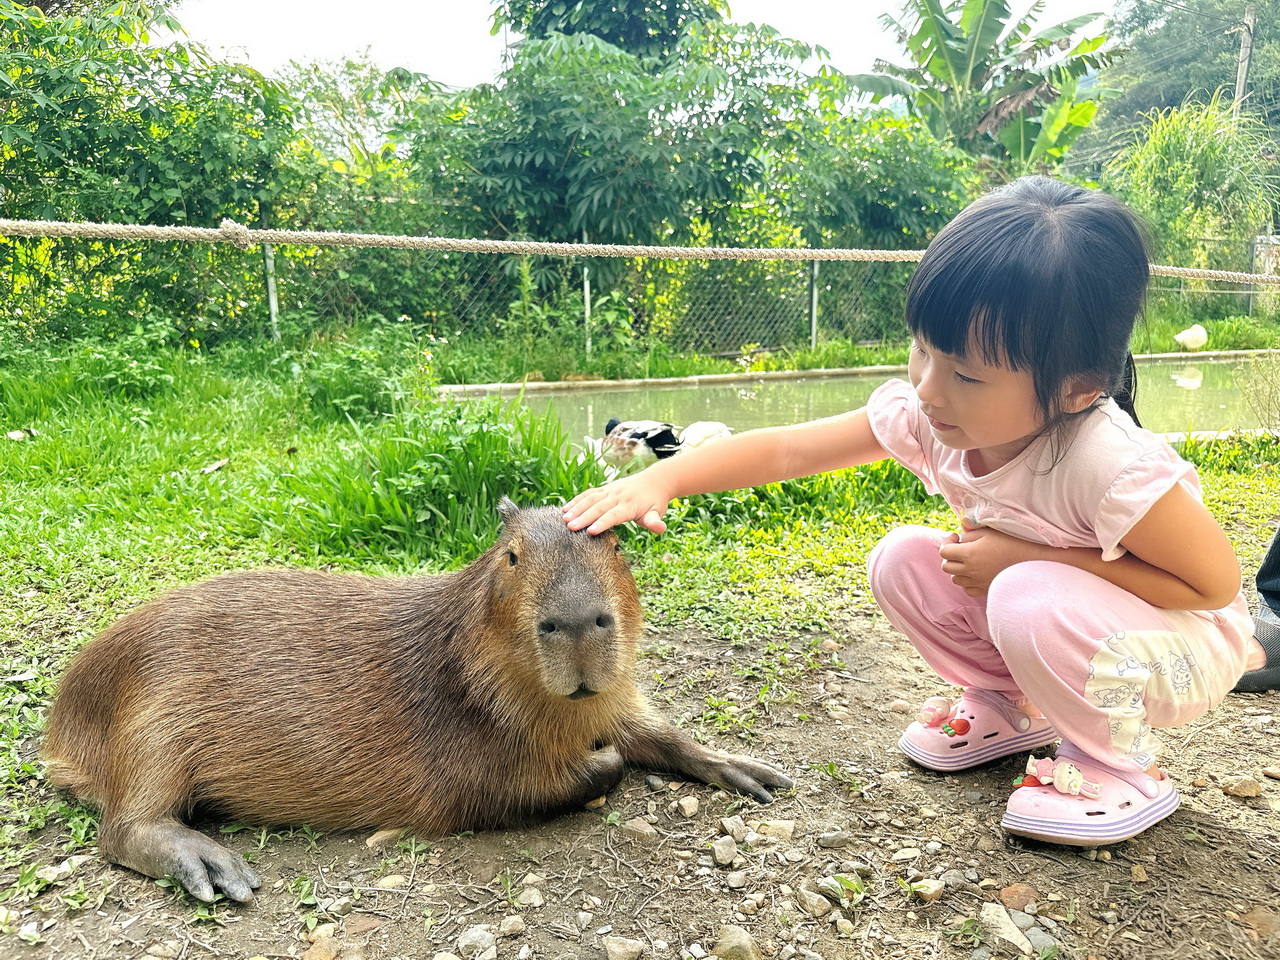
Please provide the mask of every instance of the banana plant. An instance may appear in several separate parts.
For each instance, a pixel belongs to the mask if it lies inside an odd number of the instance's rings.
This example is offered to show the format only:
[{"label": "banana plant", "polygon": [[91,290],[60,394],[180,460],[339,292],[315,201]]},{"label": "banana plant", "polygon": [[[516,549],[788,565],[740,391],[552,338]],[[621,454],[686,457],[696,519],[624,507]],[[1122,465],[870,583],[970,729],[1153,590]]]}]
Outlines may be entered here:
[{"label": "banana plant", "polygon": [[1101,14],[1084,15],[1040,29],[1037,23],[1045,2],[1038,0],[1022,17],[1014,18],[1005,0],[906,0],[901,15],[883,14],[880,22],[895,33],[911,61],[906,67],[877,60],[875,73],[851,76],[850,83],[877,101],[894,96],[903,98],[912,113],[922,118],[937,137],[951,140],[971,155],[1007,158],[1021,169],[1054,165],[1096,114],[1101,89],[1087,84],[1088,74],[1105,63],[1105,35],[1099,32],[1076,40],[1076,35],[1099,20]]}]

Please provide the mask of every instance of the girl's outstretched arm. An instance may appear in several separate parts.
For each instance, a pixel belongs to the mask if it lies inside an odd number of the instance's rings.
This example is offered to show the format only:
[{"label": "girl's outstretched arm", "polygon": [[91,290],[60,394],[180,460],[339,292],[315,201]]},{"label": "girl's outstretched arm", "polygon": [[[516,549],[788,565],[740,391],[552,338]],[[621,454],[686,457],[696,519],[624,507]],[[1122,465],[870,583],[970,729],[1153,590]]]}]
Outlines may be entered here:
[{"label": "girl's outstretched arm", "polygon": [[800,424],[749,431],[682,452],[651,465],[640,472],[579,494],[564,507],[564,516],[571,529],[586,529],[594,535],[622,522],[633,520],[659,534],[667,528],[661,518],[673,498],[711,492],[744,488],[870,462],[889,456],[874,436],[864,409]]}]

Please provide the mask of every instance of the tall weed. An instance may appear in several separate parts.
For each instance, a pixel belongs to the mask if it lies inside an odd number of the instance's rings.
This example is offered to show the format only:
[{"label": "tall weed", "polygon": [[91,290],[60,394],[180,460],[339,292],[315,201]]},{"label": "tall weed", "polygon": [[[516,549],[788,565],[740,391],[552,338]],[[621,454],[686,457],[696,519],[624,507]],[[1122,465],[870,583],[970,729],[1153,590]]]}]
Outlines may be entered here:
[{"label": "tall weed", "polygon": [[271,512],[259,519],[267,530],[321,556],[449,565],[470,560],[489,545],[499,525],[495,505],[504,494],[522,505],[558,503],[603,479],[598,467],[568,455],[568,441],[554,416],[532,417],[520,405],[487,400],[405,407],[381,423],[354,427],[354,438],[330,456],[283,476]]}]

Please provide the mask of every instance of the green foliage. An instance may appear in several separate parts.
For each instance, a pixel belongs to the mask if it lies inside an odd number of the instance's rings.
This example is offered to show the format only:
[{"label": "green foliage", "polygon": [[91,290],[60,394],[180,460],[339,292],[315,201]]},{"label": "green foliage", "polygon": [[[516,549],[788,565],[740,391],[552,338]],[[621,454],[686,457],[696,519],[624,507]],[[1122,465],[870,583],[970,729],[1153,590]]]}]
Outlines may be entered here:
[{"label": "green foliage", "polygon": [[1257,121],[1246,117],[1233,118],[1228,107],[1215,95],[1206,104],[1190,103],[1147,115],[1147,124],[1138,139],[1122,150],[1104,171],[1104,182],[1151,222],[1164,260],[1182,266],[1221,269],[1247,269],[1247,242],[1241,242],[1234,260],[1209,259],[1212,248],[1206,241],[1213,238],[1235,238],[1245,241],[1262,229],[1280,195],[1280,185],[1268,155],[1272,147]]},{"label": "green foliage", "polygon": [[1107,38],[1099,33],[1071,44],[1074,33],[1098,19],[1098,14],[1077,17],[1062,23],[1038,28],[1039,3],[1015,20],[1005,0],[906,0],[901,20],[887,13],[880,18],[887,29],[897,32],[912,63],[905,67],[879,62],[879,73],[852,77],[850,82],[878,98],[895,95],[905,97],[913,113],[923,118],[938,137],[949,137],[970,154],[1011,159],[1016,170],[1055,165],[1095,116],[1097,100],[1080,89],[1079,80],[1105,61],[1099,50]]},{"label": "green foliage", "polygon": [[[298,177],[312,178],[307,156],[293,153],[292,102],[284,90],[250,68],[213,62],[196,45],[151,46],[151,28],[180,29],[166,13],[137,1],[47,18],[35,8],[0,2],[0,160],[0,216],[22,218],[214,226],[225,216],[252,223]],[[18,278],[7,299],[24,337],[119,334],[148,313],[170,317],[174,330],[201,340],[209,330],[243,322],[252,299],[244,291],[256,285],[256,269],[245,269],[243,254],[199,245],[173,247],[125,242],[51,239],[35,241],[0,240],[0,263]]]},{"label": "green foliage", "polygon": [[560,0],[500,0],[494,12],[494,31],[507,24],[524,36],[542,39],[555,34],[590,34],[639,57],[665,59],[677,49],[681,39],[695,23],[720,22],[729,9],[724,0],[670,0],[663,2],[648,0],[577,0],[571,3]]},{"label": "green foliage", "polygon": [[[1233,97],[1241,40],[1241,22],[1246,3],[1235,0],[1180,0],[1176,3],[1151,3],[1144,0],[1119,0],[1108,33],[1115,39],[1114,55],[1099,73],[1098,84],[1110,90],[1094,126],[1081,138],[1078,155],[1073,154],[1070,163],[1096,176],[1108,159],[1138,136],[1149,114],[1181,107],[1189,101],[1204,101],[1219,89],[1228,97]],[[1256,10],[1247,98],[1242,102],[1243,111],[1260,119],[1274,140],[1280,132],[1280,0],[1252,0]]]},{"label": "green foliage", "polygon": [[601,479],[595,463],[573,460],[558,421],[550,414],[535,418],[516,406],[494,400],[406,407],[380,423],[355,429],[354,439],[328,457],[279,478],[279,487],[260,521],[268,532],[295,543],[299,549],[342,559],[398,557],[412,563],[439,562],[442,557],[470,560],[489,545],[500,523],[494,506],[503,494],[522,504],[560,502]]}]

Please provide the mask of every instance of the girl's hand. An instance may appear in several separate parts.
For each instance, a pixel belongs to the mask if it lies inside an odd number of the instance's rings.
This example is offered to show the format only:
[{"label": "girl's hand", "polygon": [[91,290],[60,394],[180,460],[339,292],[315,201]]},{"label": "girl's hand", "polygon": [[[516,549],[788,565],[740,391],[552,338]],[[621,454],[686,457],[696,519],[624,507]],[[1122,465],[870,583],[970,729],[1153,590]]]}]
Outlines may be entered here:
[{"label": "girl's hand", "polygon": [[587,490],[577,496],[563,508],[563,517],[571,530],[587,529],[588,534],[599,534],[617,524],[633,520],[652,532],[663,533],[667,526],[661,519],[669,505],[670,497],[652,477],[646,479],[647,469],[640,473],[614,481],[604,486]]},{"label": "girl's hand", "polygon": [[1048,547],[1008,535],[988,527],[974,526],[965,518],[962,534],[951,534],[939,550],[943,570],[968,596],[985,596],[993,579],[1008,566],[1028,560],[1043,558]]}]

